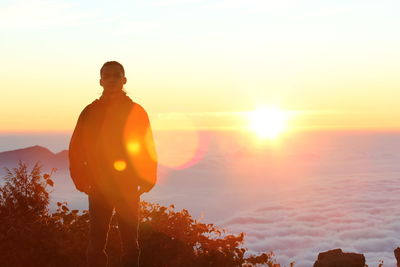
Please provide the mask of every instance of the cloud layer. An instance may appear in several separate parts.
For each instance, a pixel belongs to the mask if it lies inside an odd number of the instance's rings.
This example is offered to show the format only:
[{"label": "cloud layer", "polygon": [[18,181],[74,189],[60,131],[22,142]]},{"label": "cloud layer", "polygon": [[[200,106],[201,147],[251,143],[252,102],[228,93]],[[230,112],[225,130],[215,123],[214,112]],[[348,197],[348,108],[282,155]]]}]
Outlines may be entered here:
[{"label": "cloud layer", "polygon": [[[385,266],[395,266],[393,251],[400,243],[400,210],[397,206],[400,201],[400,155],[398,151],[400,143],[400,135],[393,133],[301,133],[282,139],[279,143],[261,145],[250,140],[255,137],[245,133],[223,132],[199,132],[200,153],[194,164],[182,169],[160,168],[158,185],[148,194],[144,195],[142,199],[166,205],[173,204],[179,210],[185,208],[196,218],[219,225],[234,233],[246,232],[244,247],[249,248],[249,253],[273,251],[276,255],[278,262],[287,266],[294,261],[296,267],[309,267],[316,261],[319,252],[342,247],[343,251],[363,253],[369,266],[377,266],[380,260],[384,261]],[[76,208],[87,208],[86,198],[74,190],[67,174],[55,173],[56,186],[53,201],[66,201]]]},{"label": "cloud layer", "polygon": [[[400,238],[397,234],[400,228],[400,209],[396,207],[400,200],[400,168],[398,164],[400,158],[397,150],[400,139],[396,134],[365,134],[360,133],[334,134],[325,133],[321,135],[305,135],[283,141],[280,148],[264,147],[258,149],[242,142],[244,137],[222,136],[211,138],[208,153],[201,162],[189,169],[171,173],[167,176],[168,184],[175,180],[180,182],[160,193],[171,193],[170,202],[178,201],[178,207],[188,206],[190,211],[196,216],[201,210],[205,215],[205,219],[219,224],[235,233],[246,232],[245,246],[249,248],[249,253],[268,251],[274,251],[279,262],[287,265],[295,260],[297,267],[312,266],[320,252],[341,247],[344,251],[363,253],[369,266],[377,266],[380,260],[384,260],[385,266],[395,266],[393,251],[400,243]],[[176,191],[186,192],[177,197]]]}]

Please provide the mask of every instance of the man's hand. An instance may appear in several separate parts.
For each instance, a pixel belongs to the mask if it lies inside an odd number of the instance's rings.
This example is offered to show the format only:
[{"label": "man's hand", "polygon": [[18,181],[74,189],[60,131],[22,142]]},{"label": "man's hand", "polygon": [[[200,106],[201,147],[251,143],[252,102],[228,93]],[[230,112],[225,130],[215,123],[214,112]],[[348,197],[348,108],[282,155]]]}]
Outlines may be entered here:
[{"label": "man's hand", "polygon": [[148,190],[143,186],[139,186],[138,190],[138,194],[141,195],[144,193],[148,192],[150,190]]}]

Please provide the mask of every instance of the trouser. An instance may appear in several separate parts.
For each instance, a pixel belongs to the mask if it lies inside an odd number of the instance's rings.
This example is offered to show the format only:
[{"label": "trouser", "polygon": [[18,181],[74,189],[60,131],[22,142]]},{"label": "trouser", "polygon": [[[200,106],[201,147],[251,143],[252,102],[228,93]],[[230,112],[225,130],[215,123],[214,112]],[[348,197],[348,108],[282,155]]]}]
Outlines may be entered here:
[{"label": "trouser", "polygon": [[89,196],[89,208],[90,222],[89,241],[87,251],[87,262],[89,267],[96,266],[96,267],[107,266],[107,255],[105,251],[109,226],[114,209],[115,207],[115,214],[117,217],[118,227],[121,239],[121,265],[125,267],[134,267],[139,266],[139,256],[140,252],[138,242],[138,223],[139,201],[139,195],[133,195],[127,199],[111,199],[93,191]]}]

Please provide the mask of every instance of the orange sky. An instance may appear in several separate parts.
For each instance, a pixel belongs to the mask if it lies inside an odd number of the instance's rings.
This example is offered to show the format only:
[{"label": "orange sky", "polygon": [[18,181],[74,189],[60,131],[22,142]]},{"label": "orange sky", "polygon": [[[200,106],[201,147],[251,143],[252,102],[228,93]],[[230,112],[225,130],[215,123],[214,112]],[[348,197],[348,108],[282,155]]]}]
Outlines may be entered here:
[{"label": "orange sky", "polygon": [[154,125],[163,129],[167,125],[172,128],[181,127],[182,119],[200,129],[230,128],[243,129],[247,124],[242,115],[260,105],[276,105],[283,109],[297,114],[290,123],[292,128],[369,129],[398,129],[400,118],[399,91],[400,81],[400,38],[397,33],[400,21],[394,11],[400,4],[394,1],[386,4],[368,3],[360,7],[355,1],[323,3],[316,1],[284,1],[277,3],[251,0],[247,1],[195,1],[191,0],[171,1],[147,1],[140,3],[121,2],[119,6],[104,1],[80,3],[76,1],[15,0],[0,3],[0,35],[5,36],[0,45],[2,51],[1,80],[2,104],[0,108],[0,132],[21,131],[71,131],[81,110],[100,95],[102,89],[98,83],[100,66],[107,60],[119,60],[125,67],[128,80],[126,89],[131,97],[146,108]]}]

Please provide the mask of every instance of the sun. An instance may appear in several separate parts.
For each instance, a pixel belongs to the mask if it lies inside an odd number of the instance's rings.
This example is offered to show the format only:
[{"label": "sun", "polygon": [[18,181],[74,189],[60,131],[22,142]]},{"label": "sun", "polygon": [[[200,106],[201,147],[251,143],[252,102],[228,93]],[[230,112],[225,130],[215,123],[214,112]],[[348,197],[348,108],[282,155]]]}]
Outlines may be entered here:
[{"label": "sun", "polygon": [[247,113],[249,125],[250,130],[254,132],[259,138],[264,139],[276,139],[280,135],[287,130],[288,126],[288,121],[289,117],[288,112],[276,107],[261,107]]}]

